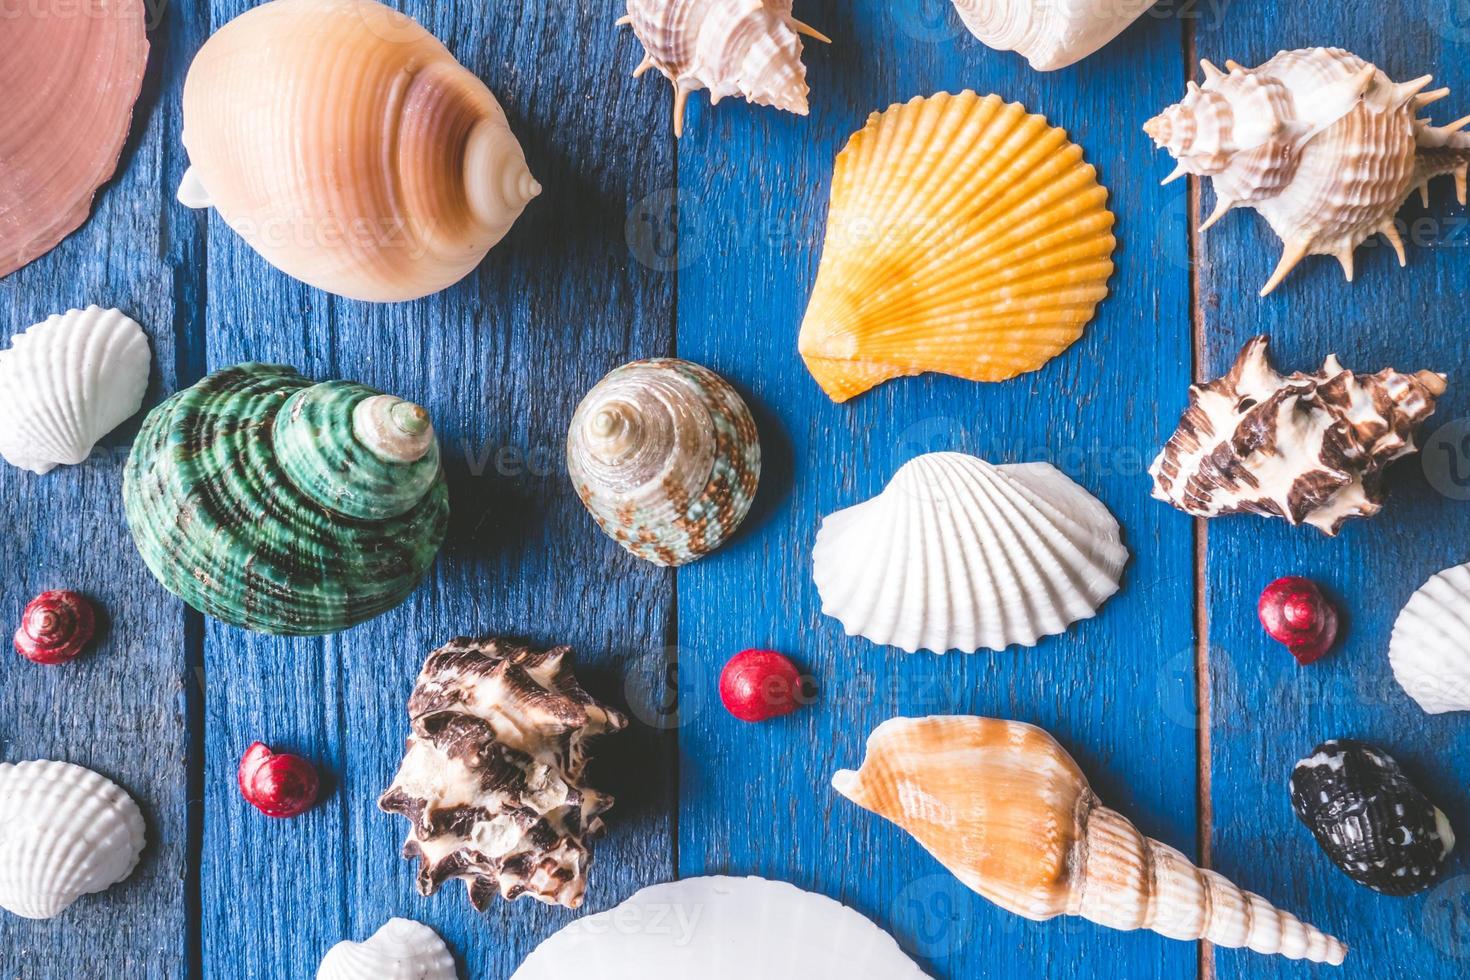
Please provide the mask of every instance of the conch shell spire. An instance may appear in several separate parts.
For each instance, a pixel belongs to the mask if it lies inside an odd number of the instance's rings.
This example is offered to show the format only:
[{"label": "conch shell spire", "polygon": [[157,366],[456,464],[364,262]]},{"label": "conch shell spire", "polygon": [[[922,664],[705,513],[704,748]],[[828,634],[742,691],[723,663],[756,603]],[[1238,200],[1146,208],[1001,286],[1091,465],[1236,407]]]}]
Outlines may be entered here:
[{"label": "conch shell spire", "polygon": [[872,733],[862,768],[835,774],[833,787],[848,799],[902,827],[972,890],[1013,913],[1038,921],[1071,914],[1120,930],[1148,929],[1164,936],[1337,965],[1344,961],[1346,946],[1210,870],[1199,868],[1178,851],[1143,835],[1127,818],[1101,804],[1073,759],[1049,734],[1039,728],[1011,721],[957,716],[889,720]]}]

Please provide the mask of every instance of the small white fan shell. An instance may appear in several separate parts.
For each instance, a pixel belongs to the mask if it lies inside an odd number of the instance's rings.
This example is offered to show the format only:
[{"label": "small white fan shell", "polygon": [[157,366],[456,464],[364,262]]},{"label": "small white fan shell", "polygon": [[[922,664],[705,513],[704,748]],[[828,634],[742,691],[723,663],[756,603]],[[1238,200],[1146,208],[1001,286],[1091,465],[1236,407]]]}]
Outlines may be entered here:
[{"label": "small white fan shell", "polygon": [[56,761],[33,761],[0,765],[0,908],[29,919],[49,919],[60,915],[80,896],[105,890],[128,877],[138,863],[145,841],[144,819],[135,802],[124,790],[99,774],[79,766]]},{"label": "small white fan shell", "polygon": [[645,888],[619,907],[572,923],[538,947],[510,980],[566,980],[570,977],[594,976],[601,980],[811,980],[840,977],[844,980],[924,980],[925,976],[902,952],[893,938],[861,915],[828,898],[782,883],[755,878],[701,877]]},{"label": "small white fan shell", "polygon": [[0,352],[0,456],[15,466],[43,475],[59,465],[75,465],[86,459],[98,441],[140,410],[147,386],[151,356],[148,341],[138,324],[116,309],[103,310],[95,305],[51,317],[12,338],[12,348]]},{"label": "small white fan shell", "polygon": [[321,961],[316,980],[457,980],[457,973],[452,955],[445,944],[432,929],[413,920],[394,917],[365,942],[343,941],[332,948]]},{"label": "small white fan shell", "polygon": [[1389,658],[1396,678],[1405,691],[1428,713],[1435,714],[1456,711],[1470,711],[1470,563],[1447,569],[1435,575],[1409,599],[1394,625],[1389,648]]},{"label": "small white fan shell", "polygon": [[848,634],[911,651],[1000,650],[1014,644],[1033,646],[1043,636],[1061,634],[1074,622],[1088,618],[1118,589],[1129,552],[1122,544],[1119,525],[1102,503],[1048,463],[994,466],[970,455],[934,452],[906,463],[878,497],[828,516],[819,531],[814,550],[814,575],[825,613],[840,620]]}]

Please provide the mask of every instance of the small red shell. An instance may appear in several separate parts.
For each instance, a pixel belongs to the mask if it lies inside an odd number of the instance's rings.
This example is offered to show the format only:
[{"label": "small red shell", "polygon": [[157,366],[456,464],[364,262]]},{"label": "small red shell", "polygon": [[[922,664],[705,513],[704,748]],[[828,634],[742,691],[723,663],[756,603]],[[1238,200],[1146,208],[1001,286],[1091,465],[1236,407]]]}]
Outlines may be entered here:
[{"label": "small red shell", "polygon": [[1271,637],[1286,646],[1302,665],[1310,664],[1326,654],[1336,639],[1338,627],[1337,611],[1315,583],[1303,577],[1291,576],[1275,580],[1263,591],[1258,604],[1258,612],[1261,623]]},{"label": "small red shell", "polygon": [[91,603],[76,591],[54,590],[43,593],[27,605],[14,638],[15,649],[22,656],[38,664],[53,665],[64,663],[74,659],[96,634],[95,611]]},{"label": "small red shell", "polygon": [[792,713],[803,703],[806,697],[801,674],[790,660],[777,652],[751,649],[738,654],[727,663],[720,680],[720,696],[727,710],[738,719],[748,722],[758,722]]},{"label": "small red shell", "polygon": [[299,756],[273,753],[265,744],[256,741],[245,751],[239,767],[238,781],[241,792],[246,801],[268,816],[276,818],[291,818],[306,812],[315,805],[320,791],[319,776],[312,764]]}]

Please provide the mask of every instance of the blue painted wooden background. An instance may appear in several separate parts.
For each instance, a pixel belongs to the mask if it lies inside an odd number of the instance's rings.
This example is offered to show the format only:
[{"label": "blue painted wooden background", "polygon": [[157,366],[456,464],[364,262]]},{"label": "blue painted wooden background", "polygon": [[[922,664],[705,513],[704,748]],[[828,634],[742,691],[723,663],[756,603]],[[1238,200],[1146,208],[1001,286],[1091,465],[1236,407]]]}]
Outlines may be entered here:
[{"label": "blue painted wooden background", "polygon": [[[667,85],[627,77],[641,55],[613,0],[402,2],[499,94],[546,190],[475,276],[419,303],[379,308],[332,298],[276,274],[219,222],[180,208],[179,87],[193,51],[248,0],[158,3],[149,76],[122,167],[82,232],[0,285],[2,324],[20,329],[51,312],[92,302],[123,307],[148,328],[157,358],[150,404],[208,371],[244,360],[286,361],[319,378],[349,376],[428,405],[444,440],[455,514],[450,540],[427,584],[400,610],[333,639],[279,641],[204,622],[153,584],[127,539],[118,485],[132,425],[83,466],[39,478],[0,466],[0,612],[7,623],[42,588],[82,587],[107,608],[110,624],[93,654],[57,670],[0,655],[0,759],[64,758],[96,768],[130,788],[148,814],[151,845],[135,877],[48,924],[0,917],[0,977],[307,978],[333,942],[367,936],[392,914],[425,920],[452,943],[466,977],[505,979],[534,945],[573,917],[524,902],[474,914],[456,886],[422,901],[398,852],[404,824],[374,806],[398,763],[408,692],[426,651],[456,634],[498,630],[576,646],[586,683],[639,720],[601,748],[596,779],[620,798],[596,861],[586,911],[607,909],[644,884],[700,873],[757,873],[821,890],[876,918],[937,978],[1301,976],[1303,964],[1104,930],[1081,921],[1024,922],[973,897],[900,832],[841,800],[826,785],[833,770],[859,762],[868,730],[894,714],[977,712],[1041,723],[1073,750],[1102,796],[1146,830],[1345,939],[1353,948],[1342,978],[1455,977],[1470,969],[1470,871],[1462,852],[1432,893],[1390,900],[1353,885],[1327,863],[1292,815],[1284,786],[1291,764],[1327,736],[1363,736],[1391,748],[1470,839],[1466,717],[1426,717],[1394,684],[1384,651],[1396,610],[1430,573],[1470,558],[1470,487],[1459,481],[1470,396],[1463,300],[1470,283],[1470,227],[1444,182],[1428,210],[1409,209],[1410,268],[1400,271],[1382,244],[1360,252],[1356,287],[1327,259],[1312,260],[1269,301],[1254,298],[1279,250],[1262,221],[1243,211],[1199,237],[1200,189],[1157,182],[1172,167],[1139,127],[1181,93],[1196,56],[1255,64],[1284,47],[1340,43],[1403,79],[1433,71],[1470,106],[1470,8],[1461,0],[1344,4],[1320,0],[1165,0],[1108,49],[1073,69],[1045,76],[972,40],[945,0],[799,0],[797,14],[836,40],[809,47],[812,117],[693,101],[687,138],[671,140]],[[928,377],[891,383],[845,407],[828,403],[802,369],[794,339],[818,263],[833,156],[871,110],[915,95],[969,87],[1018,100],[1071,131],[1111,191],[1121,245],[1112,295],[1082,341],[1039,373],[997,386]],[[930,449],[962,449],[999,462],[1050,459],[1104,500],[1123,523],[1133,556],[1124,589],[1097,618],[1030,651],[939,658],[874,648],[820,615],[807,557],[821,516],[875,494],[902,461]],[[1251,518],[1199,524],[1149,499],[1145,467],[1176,421],[1190,379],[1222,371],[1247,336],[1269,331],[1284,368],[1310,368],[1334,350],[1352,367],[1436,368],[1452,375],[1430,452],[1395,469],[1388,511],[1334,539]],[[768,464],[755,515],[727,550],[676,574],[638,563],[594,530],[562,473],[563,432],[578,398],[607,370],[633,358],[674,353],[714,366],[746,393],[758,415]],[[1254,599],[1267,580],[1294,571],[1319,577],[1348,611],[1345,642],[1331,659],[1302,671],[1258,630]],[[758,728],[735,723],[718,705],[714,680],[728,655],[757,644],[786,650],[818,678],[822,697],[810,710]],[[325,767],[331,794],[305,818],[272,823],[239,800],[233,772],[253,739],[306,754]]]}]

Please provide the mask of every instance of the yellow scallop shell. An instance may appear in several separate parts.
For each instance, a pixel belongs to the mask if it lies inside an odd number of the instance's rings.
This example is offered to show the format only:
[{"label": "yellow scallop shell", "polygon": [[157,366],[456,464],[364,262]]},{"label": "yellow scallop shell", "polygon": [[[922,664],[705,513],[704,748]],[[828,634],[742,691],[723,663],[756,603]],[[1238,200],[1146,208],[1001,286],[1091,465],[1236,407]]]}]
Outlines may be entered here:
[{"label": "yellow scallop shell", "polygon": [[813,376],[834,401],[843,402],[891,378],[934,371],[976,381],[1001,381],[1039,368],[1078,339],[1105,295],[1112,270],[1114,216],[1106,207],[1108,193],[1065,132],[1017,104],[969,92],[916,99],[873,115],[837,158],[824,256],[799,340],[799,350]]}]

